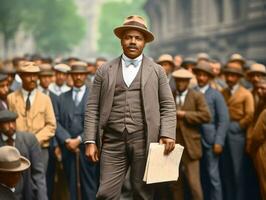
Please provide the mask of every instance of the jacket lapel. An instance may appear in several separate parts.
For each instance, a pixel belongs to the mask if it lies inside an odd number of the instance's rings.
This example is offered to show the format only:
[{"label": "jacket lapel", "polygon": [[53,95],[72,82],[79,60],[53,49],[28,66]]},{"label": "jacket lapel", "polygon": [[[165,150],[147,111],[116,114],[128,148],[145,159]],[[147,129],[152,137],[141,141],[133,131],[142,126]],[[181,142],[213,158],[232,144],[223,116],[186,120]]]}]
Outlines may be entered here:
[{"label": "jacket lapel", "polygon": [[144,90],[145,85],[149,79],[152,68],[151,64],[149,60],[146,56],[143,56],[142,67],[141,83],[142,92],[143,90],[144,92],[143,88]]},{"label": "jacket lapel", "polygon": [[182,110],[190,110],[191,108],[192,102],[194,98],[193,95],[193,91],[190,89],[189,88],[187,95],[186,95],[184,103],[182,107]]}]

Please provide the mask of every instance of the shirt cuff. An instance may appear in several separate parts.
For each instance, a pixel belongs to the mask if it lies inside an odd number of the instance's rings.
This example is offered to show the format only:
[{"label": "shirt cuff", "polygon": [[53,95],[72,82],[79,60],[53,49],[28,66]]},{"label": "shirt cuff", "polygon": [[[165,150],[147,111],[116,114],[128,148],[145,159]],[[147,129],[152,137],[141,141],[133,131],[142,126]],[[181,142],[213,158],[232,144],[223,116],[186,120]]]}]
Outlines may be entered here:
[{"label": "shirt cuff", "polygon": [[85,141],[84,144],[95,144],[97,142],[89,140],[87,141]]}]

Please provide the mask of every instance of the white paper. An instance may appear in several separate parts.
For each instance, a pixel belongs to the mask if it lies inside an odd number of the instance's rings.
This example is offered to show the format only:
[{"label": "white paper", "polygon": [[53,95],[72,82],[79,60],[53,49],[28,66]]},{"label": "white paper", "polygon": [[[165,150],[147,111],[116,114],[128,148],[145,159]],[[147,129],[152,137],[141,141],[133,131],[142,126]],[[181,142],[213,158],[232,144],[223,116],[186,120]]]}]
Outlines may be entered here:
[{"label": "white paper", "polygon": [[173,181],[177,181],[177,180],[179,176],[179,167],[184,147],[178,144],[175,145],[175,149],[168,155],[164,155],[164,145],[157,143],[151,143],[149,149],[146,165],[145,171],[143,179],[147,184],[162,182]]}]

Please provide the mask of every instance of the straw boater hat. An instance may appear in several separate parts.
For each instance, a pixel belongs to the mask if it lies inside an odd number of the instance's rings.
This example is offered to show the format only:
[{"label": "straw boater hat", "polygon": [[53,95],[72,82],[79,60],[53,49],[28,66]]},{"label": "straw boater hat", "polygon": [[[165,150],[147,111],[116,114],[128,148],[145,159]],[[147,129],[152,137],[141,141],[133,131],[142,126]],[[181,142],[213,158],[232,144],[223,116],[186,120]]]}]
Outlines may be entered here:
[{"label": "straw boater hat", "polygon": [[172,76],[176,79],[189,79],[193,78],[193,74],[189,71],[185,69],[181,69],[174,71],[172,74]]},{"label": "straw boater hat", "polygon": [[215,76],[211,67],[209,63],[207,62],[200,62],[197,66],[192,69],[194,73],[197,73],[198,71],[202,71],[207,73],[209,76],[214,77],[215,77]]},{"label": "straw boater hat", "polygon": [[263,64],[255,63],[251,65],[250,68],[246,73],[248,75],[252,74],[253,73],[259,73],[265,76],[266,76],[266,69],[264,65]]},{"label": "straw boater hat", "polygon": [[147,42],[150,42],[154,40],[154,38],[153,33],[148,30],[147,27],[145,20],[140,16],[134,15],[127,17],[124,22],[122,26],[116,27],[114,30],[115,35],[119,38],[122,39],[124,32],[128,30],[135,29],[143,33],[145,38],[146,43]]},{"label": "straw boater hat", "polygon": [[40,71],[39,75],[44,76],[53,76],[54,74],[54,72],[52,68],[52,65],[48,64],[42,64],[38,67],[40,67]]},{"label": "straw boater hat", "polygon": [[21,63],[18,69],[19,74],[20,73],[39,73],[40,71],[40,69],[34,62],[24,61],[22,62]]},{"label": "straw boater hat", "polygon": [[69,73],[89,73],[89,71],[87,69],[87,63],[85,62],[80,61],[76,61],[72,63],[71,66],[71,71],[70,69]]},{"label": "straw boater hat", "polygon": [[19,151],[14,147],[12,146],[4,146],[0,148],[0,172],[20,172],[25,170],[29,168],[30,166],[30,161],[26,158],[20,155]]},{"label": "straw boater hat", "polygon": [[169,62],[172,66],[173,68],[175,65],[173,61],[173,57],[171,55],[167,54],[162,54],[157,61],[158,64],[161,64],[163,62]]}]

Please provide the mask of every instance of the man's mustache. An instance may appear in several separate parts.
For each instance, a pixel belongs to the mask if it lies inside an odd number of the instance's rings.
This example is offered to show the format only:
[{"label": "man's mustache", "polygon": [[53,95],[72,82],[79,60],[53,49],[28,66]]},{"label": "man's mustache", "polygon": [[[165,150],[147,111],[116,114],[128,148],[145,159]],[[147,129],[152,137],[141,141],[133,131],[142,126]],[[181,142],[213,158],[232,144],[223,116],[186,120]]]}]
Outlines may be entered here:
[{"label": "man's mustache", "polygon": [[138,49],[136,45],[130,45],[126,48],[131,48]]}]

